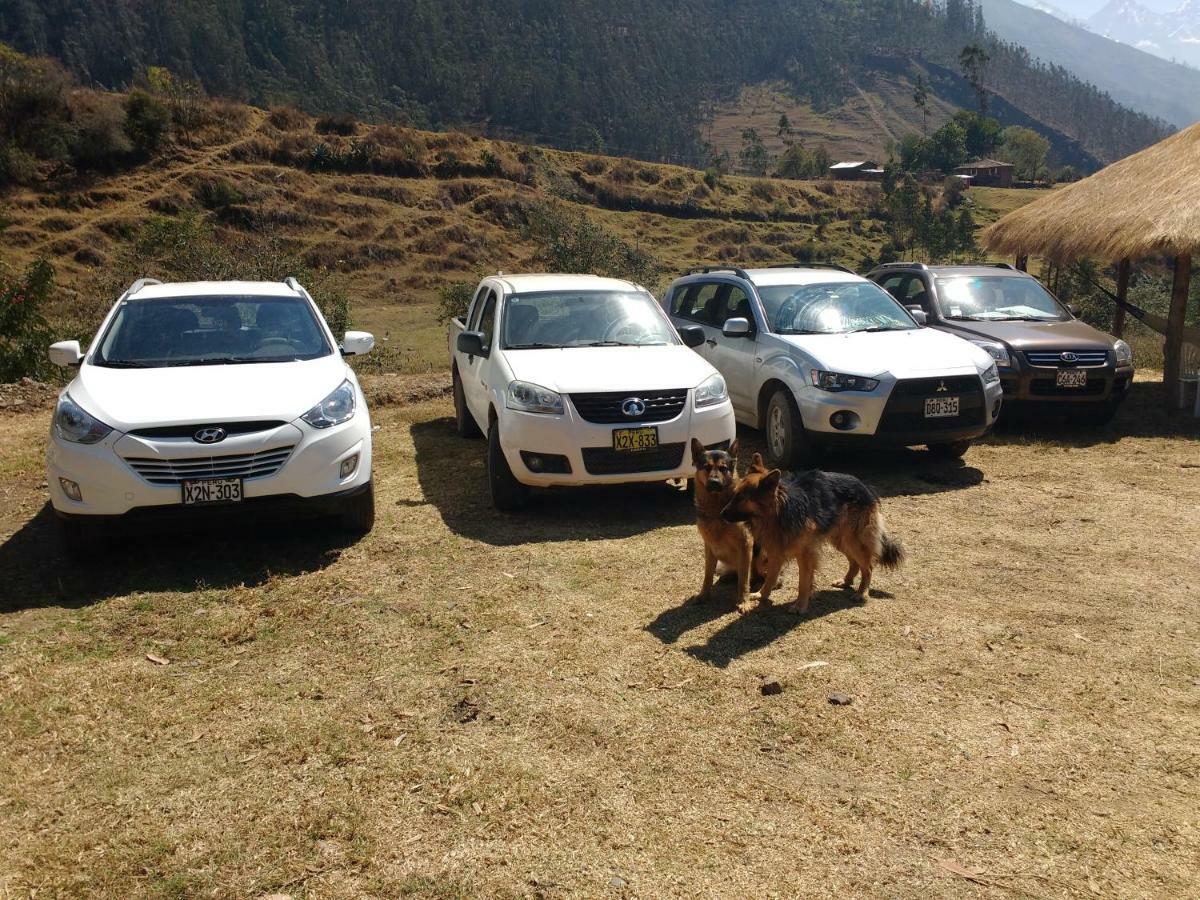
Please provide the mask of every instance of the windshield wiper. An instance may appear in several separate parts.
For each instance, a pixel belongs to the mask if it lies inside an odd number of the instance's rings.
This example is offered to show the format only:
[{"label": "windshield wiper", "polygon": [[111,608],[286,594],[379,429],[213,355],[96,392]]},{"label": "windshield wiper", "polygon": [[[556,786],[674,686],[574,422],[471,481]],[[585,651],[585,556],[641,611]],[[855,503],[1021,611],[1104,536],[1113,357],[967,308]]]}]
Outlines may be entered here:
[{"label": "windshield wiper", "polygon": [[563,345],[534,342],[527,343],[507,345],[505,349],[510,350],[539,349],[563,349]]},{"label": "windshield wiper", "polygon": [[191,360],[187,360],[168,363],[168,365],[175,367],[202,366],[233,364],[245,364],[276,363],[298,361],[299,357],[211,357]]},{"label": "windshield wiper", "polygon": [[103,361],[96,364],[103,367],[118,369],[133,369],[154,368],[153,364],[133,361],[113,360],[115,361]]},{"label": "windshield wiper", "polygon": [[893,331],[906,330],[913,330],[906,327],[882,326],[871,326],[865,328],[855,329],[849,333],[872,333]]},{"label": "windshield wiper", "polygon": [[782,335],[789,335],[793,336],[804,335],[811,335],[830,334],[833,332],[827,332],[812,330],[790,329],[779,330],[775,333]]},{"label": "windshield wiper", "polygon": [[579,347],[622,347],[645,346],[645,344],[619,341],[610,341],[606,340],[602,341],[585,342],[573,344],[570,346]]},{"label": "windshield wiper", "polygon": [[949,316],[945,316],[946,319],[960,321],[993,321],[992,317],[986,317],[962,315],[958,315],[956,316],[953,315]]}]

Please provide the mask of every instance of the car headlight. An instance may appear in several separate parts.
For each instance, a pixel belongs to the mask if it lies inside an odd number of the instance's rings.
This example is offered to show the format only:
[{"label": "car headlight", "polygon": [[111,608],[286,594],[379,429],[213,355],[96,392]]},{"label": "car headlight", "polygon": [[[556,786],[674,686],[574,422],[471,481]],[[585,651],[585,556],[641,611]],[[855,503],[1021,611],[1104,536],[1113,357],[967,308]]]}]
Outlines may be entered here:
[{"label": "car headlight", "polygon": [[84,444],[93,444],[102,440],[112,432],[112,428],[94,417],[77,404],[65,391],[60,397],[53,418],[55,432],[59,438],[70,442]]},{"label": "car headlight", "polygon": [[990,385],[996,383],[1000,380],[997,367],[995,363],[992,363],[982,374],[982,378],[985,385]]},{"label": "car headlight", "polygon": [[727,386],[723,377],[718,372],[710,376],[695,389],[695,407],[700,408],[713,406],[725,401],[728,397]]},{"label": "car headlight", "polygon": [[868,392],[872,391],[880,384],[877,379],[813,369],[811,373],[812,385],[828,392],[841,392],[845,391]]},{"label": "car headlight", "polygon": [[1125,366],[1133,364],[1133,352],[1131,346],[1123,340],[1119,339],[1114,342],[1114,349],[1116,357],[1116,362],[1118,366]]},{"label": "car headlight", "polygon": [[354,387],[350,381],[346,380],[318,404],[301,416],[302,420],[313,427],[321,429],[344,423],[354,416],[356,404]]},{"label": "car headlight", "polygon": [[972,339],[967,339],[973,344],[979,347],[989,354],[998,366],[1012,367],[1012,363],[1010,355],[1006,346],[1000,343],[992,341]]},{"label": "car headlight", "polygon": [[506,408],[532,413],[555,415],[563,415],[564,407],[562,396],[555,392],[532,383],[515,380],[509,384],[506,396]]}]

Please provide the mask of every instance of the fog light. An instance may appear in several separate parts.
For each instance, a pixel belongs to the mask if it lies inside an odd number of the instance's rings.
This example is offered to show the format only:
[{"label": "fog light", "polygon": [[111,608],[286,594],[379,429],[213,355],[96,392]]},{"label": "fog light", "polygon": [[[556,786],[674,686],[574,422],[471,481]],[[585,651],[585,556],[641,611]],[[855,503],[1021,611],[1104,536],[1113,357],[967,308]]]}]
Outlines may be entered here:
[{"label": "fog light", "polygon": [[571,474],[570,462],[566,456],[558,454],[549,454],[520,451],[522,460],[528,470],[537,474]]},{"label": "fog light", "polygon": [[342,461],[340,468],[340,478],[343,479],[350,477],[356,470],[359,458],[359,454],[355,454]]},{"label": "fog light", "polygon": [[842,431],[852,430],[858,426],[860,419],[858,415],[851,411],[843,410],[838,411],[831,415],[830,419],[830,423],[833,428]]},{"label": "fog light", "polygon": [[82,501],[81,491],[79,485],[74,481],[64,478],[59,478],[60,485],[65,495],[73,501],[78,502]]}]

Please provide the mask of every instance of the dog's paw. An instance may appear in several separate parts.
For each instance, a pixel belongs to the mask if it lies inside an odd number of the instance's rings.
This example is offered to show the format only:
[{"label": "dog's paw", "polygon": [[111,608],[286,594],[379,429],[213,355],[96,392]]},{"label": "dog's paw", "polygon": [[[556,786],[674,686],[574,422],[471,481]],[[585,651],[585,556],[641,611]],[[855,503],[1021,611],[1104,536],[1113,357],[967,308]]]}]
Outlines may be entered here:
[{"label": "dog's paw", "polygon": [[803,615],[807,613],[809,608],[809,598],[798,598],[788,604],[788,610],[794,614],[799,615]]}]

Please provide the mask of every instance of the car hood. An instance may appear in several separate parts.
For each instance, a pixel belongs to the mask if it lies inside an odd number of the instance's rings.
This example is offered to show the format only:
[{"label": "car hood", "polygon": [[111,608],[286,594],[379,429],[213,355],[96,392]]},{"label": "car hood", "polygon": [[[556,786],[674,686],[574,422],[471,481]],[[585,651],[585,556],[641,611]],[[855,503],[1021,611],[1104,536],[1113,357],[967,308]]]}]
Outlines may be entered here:
[{"label": "car hood", "polygon": [[332,355],[315,360],[279,363],[168,367],[148,369],[116,369],[84,364],[68,390],[73,399],[87,411],[119,431],[176,424],[270,420],[292,421],[322,400],[347,377],[347,367],[340,355]]},{"label": "car hood", "polygon": [[711,365],[691,349],[680,345],[665,346],[577,348],[506,351],[506,357],[515,379],[530,382],[560,393],[616,391],[662,390],[676,388],[694,388],[716,371]]},{"label": "car hood", "polygon": [[1021,351],[1031,350],[1092,349],[1112,350],[1114,339],[1078,319],[1058,322],[945,322],[945,326],[964,336],[1002,341],[1014,349]]},{"label": "car hood", "polygon": [[955,336],[929,328],[917,328],[908,330],[867,333],[823,335],[779,335],[783,340],[801,349],[823,370],[870,377],[889,372],[897,378],[925,376],[970,368],[981,372],[991,364],[991,358],[985,351]]}]

